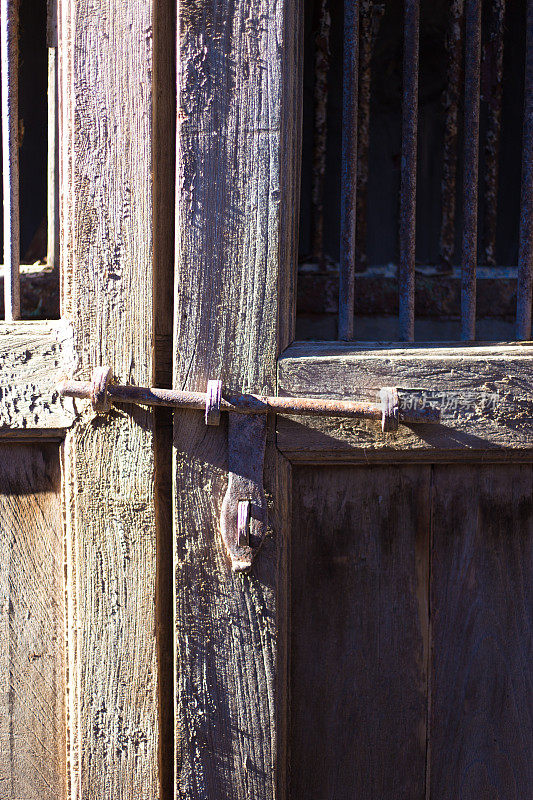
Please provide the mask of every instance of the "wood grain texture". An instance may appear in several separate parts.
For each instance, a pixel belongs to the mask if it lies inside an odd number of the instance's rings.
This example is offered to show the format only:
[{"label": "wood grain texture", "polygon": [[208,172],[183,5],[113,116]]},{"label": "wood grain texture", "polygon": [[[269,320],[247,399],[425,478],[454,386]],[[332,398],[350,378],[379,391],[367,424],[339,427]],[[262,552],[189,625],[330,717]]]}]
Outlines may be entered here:
[{"label": "wood grain texture", "polygon": [[290,460],[310,463],[332,461],[347,463],[377,459],[438,461],[472,459],[507,459],[532,460],[533,396],[531,389],[531,345],[522,345],[403,347],[393,348],[389,345],[358,346],[326,343],[295,343],[285,351],[278,363],[279,394],[337,398],[375,398],[379,387],[389,385],[400,387],[400,403],[433,402],[442,409],[441,425],[400,426],[398,432],[384,436],[376,423],[339,420],[313,420],[277,419],[277,444]]},{"label": "wood grain texture", "polygon": [[[292,338],[298,207],[301,71],[299,1],[238,0],[232,4],[186,0],[178,3],[178,140],[174,373],[174,388],[206,391],[207,379],[221,379],[226,390],[276,391],[276,357]],[[227,456],[226,422],[206,429],[201,412],[176,415],[174,435],[175,548],[176,792],[179,798],[265,799],[285,796],[286,649],[287,552],[290,467],[274,448],[272,429],[267,439],[264,476],[269,506],[270,531],[249,575],[234,575],[219,534],[220,509],[226,486]]]},{"label": "wood grain texture", "polygon": [[424,797],[425,782],[427,677],[429,638],[428,601],[430,466],[298,468],[294,470],[292,557],[291,662],[291,799],[346,800],[358,797],[379,800]]},{"label": "wood grain texture", "polygon": [[[134,408],[95,418],[85,409],[65,443],[65,497],[67,524],[69,603],[69,665],[70,777],[72,798],[156,798],[160,795],[156,602],[157,547],[154,489],[154,416],[148,409]],[[79,377],[89,377],[94,366],[110,365],[117,380],[141,386],[154,379],[153,268],[154,257],[153,118],[154,109],[153,54],[154,2],[63,0],[60,11],[61,111],[62,137],[61,179],[62,195],[62,311],[73,324]]]},{"label": "wood grain texture", "polygon": [[1,443],[0,448],[0,626],[1,634],[0,661],[0,796],[5,800],[61,800],[66,797],[66,765],[64,612],[63,539],[58,447],[50,444],[32,446]]},{"label": "wood grain texture", "polygon": [[60,435],[62,430],[71,426],[75,418],[75,408],[72,400],[60,397],[55,387],[60,379],[71,373],[75,366],[75,359],[71,329],[67,324],[60,322],[18,322],[0,324],[0,436],[34,437]]},{"label": "wood grain texture", "polygon": [[533,508],[532,495],[533,477],[531,465],[469,466],[435,466],[434,479],[431,606],[433,657],[431,724],[431,769],[430,796],[433,800],[495,798],[502,800],[520,800],[533,795],[532,675],[533,667],[533,628],[531,614],[533,606]]}]

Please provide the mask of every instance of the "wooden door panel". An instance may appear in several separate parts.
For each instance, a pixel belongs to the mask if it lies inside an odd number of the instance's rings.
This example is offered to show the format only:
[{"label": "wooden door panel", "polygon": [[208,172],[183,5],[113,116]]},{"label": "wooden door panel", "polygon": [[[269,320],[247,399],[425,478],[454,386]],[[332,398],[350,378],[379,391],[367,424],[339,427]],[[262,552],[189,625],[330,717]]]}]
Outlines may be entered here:
[{"label": "wooden door panel", "polygon": [[431,612],[433,652],[431,719],[431,800],[495,798],[499,800],[517,800],[533,796],[533,618],[533,544],[532,465],[440,465],[434,467],[433,524],[431,571]]},{"label": "wooden door panel", "polygon": [[291,797],[321,800],[341,800],[360,796],[382,800],[424,796],[427,692],[428,568],[430,466],[376,466],[367,468],[298,468],[293,471],[293,526],[291,554]]},{"label": "wooden door panel", "polygon": [[0,638],[0,796],[6,800],[59,800],[65,796],[66,751],[65,708],[64,562],[59,460],[59,447],[53,444],[35,445],[1,443],[0,448]]},{"label": "wooden door panel", "polygon": [[421,798],[427,782],[433,799],[495,797],[516,800],[533,794],[533,740],[531,735],[532,607],[531,571],[533,543],[532,465],[501,464],[419,465],[400,466],[298,467],[293,470],[293,527],[291,549],[291,677],[290,766],[292,798]]}]

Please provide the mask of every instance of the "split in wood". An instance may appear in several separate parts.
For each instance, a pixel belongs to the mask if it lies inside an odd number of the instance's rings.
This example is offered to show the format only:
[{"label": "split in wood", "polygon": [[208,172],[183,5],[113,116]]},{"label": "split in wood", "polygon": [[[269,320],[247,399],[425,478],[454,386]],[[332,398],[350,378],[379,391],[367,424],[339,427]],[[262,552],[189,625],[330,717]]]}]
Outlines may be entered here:
[{"label": "split in wood", "polygon": [[108,410],[108,406],[114,402],[143,404],[153,406],[167,406],[179,409],[206,410],[206,425],[218,424],[220,411],[242,414],[282,414],[292,416],[313,416],[340,417],[381,421],[383,431],[395,430],[398,424],[438,423],[440,419],[440,410],[433,407],[400,408],[397,389],[380,390],[381,402],[323,399],[303,397],[276,397],[228,392],[222,394],[220,382],[210,382],[206,393],[110,384],[107,368],[96,368],[92,382],[64,380],[57,388],[62,396],[91,399],[96,411]]}]

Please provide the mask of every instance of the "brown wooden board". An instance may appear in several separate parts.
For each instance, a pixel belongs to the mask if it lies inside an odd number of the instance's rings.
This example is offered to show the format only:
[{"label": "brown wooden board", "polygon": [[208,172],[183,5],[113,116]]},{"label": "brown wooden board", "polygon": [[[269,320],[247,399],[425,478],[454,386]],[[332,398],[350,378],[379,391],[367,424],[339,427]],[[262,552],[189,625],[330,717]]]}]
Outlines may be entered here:
[{"label": "brown wooden board", "polygon": [[[154,209],[166,193],[153,187],[153,160],[155,151],[154,113],[161,105],[154,100],[154,63],[159,55],[154,43],[155,16],[159,13],[156,0],[127,2],[65,0],[60,4],[61,188],[62,314],[72,323],[78,375],[90,380],[93,368],[108,364],[117,381],[149,386],[156,373],[154,263],[162,224]],[[159,714],[156,505],[154,487],[155,414],[141,407],[113,410],[109,415],[95,416],[86,401],[79,404],[77,423],[68,433],[64,447],[68,601],[69,703],[69,774],[73,799],[116,797],[152,800],[160,796],[161,774],[159,764],[160,739]]]},{"label": "brown wooden board", "polygon": [[3,444],[0,449],[0,797],[5,800],[62,800],[66,795],[65,632],[63,525],[62,520],[58,445]]},{"label": "brown wooden board", "polygon": [[[205,391],[208,380],[222,380],[226,389],[276,392],[276,358],[293,336],[300,122],[300,3],[291,1],[237,0],[234,4],[178,2],[178,81],[174,365],[174,388]],[[272,430],[268,439],[264,473],[269,505],[270,531],[249,575],[234,575],[219,532],[220,509],[227,481],[227,421],[206,429],[201,411],[175,414],[174,456],[176,794],[181,798],[223,798],[227,800],[265,800],[284,796],[286,730],[286,552],[289,528],[289,466],[274,447]]]},{"label": "brown wooden board", "polygon": [[533,477],[531,465],[442,465],[434,467],[431,579],[431,613],[433,664],[431,681],[430,772],[430,797],[434,800],[497,798],[501,800],[522,800],[533,796],[533,688],[532,684],[533,666]]},{"label": "brown wooden board", "polygon": [[299,467],[294,470],[291,588],[291,799],[319,800],[423,798],[425,789],[428,640],[428,595],[430,466],[376,466],[319,468]]}]

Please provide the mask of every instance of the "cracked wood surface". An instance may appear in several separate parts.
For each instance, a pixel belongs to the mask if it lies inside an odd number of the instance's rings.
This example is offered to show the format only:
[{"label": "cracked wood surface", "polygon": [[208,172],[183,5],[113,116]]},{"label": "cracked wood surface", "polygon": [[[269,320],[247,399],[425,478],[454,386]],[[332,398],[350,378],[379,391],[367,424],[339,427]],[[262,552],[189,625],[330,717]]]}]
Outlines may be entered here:
[{"label": "cracked wood surface", "polygon": [[[137,407],[95,417],[87,409],[67,436],[64,447],[69,607],[69,762],[72,799],[114,797],[152,800],[160,796],[156,592],[156,533],[154,487],[154,414],[148,409]],[[62,146],[61,165],[62,219],[62,312],[73,325],[78,377],[90,378],[93,366],[110,365],[117,381],[146,386],[153,380],[153,254],[154,192],[152,176],[153,128],[154,2],[62,0],[59,20]]]},{"label": "cracked wood surface", "polygon": [[60,322],[20,322],[13,323],[0,323],[0,437],[34,438],[60,436],[75,420],[75,409],[72,400],[60,397],[55,387],[62,377],[72,373],[75,366],[75,360],[71,328],[67,324]]},{"label": "cracked wood surface", "polygon": [[[178,142],[174,367],[174,388],[205,391],[208,379],[220,379],[229,390],[275,392],[277,355],[291,341],[293,330],[300,122],[299,87],[301,72],[299,1],[238,0],[232,4],[187,0],[178,3]],[[272,444],[272,430],[267,438],[264,473],[269,510],[269,532],[249,574],[234,574],[219,532],[219,517],[227,479],[227,421],[206,429],[201,411],[175,414],[174,445],[176,767],[177,797],[189,799],[264,800],[285,796],[286,702],[286,571],[290,468]]]},{"label": "cracked wood surface", "polygon": [[531,344],[462,346],[392,347],[386,344],[356,346],[325,342],[321,343],[293,343],[278,361],[278,388],[281,395],[311,396],[344,399],[375,398],[380,386],[391,385],[399,387],[400,404],[434,403],[442,409],[441,424],[409,426],[401,425],[396,433],[384,435],[374,422],[349,420],[277,418],[277,445],[291,460],[310,463],[326,461],[347,463],[374,460],[432,461],[445,460],[532,460],[533,404],[531,357]]},{"label": "cracked wood surface", "polygon": [[0,796],[3,800],[63,800],[66,796],[66,745],[65,686],[63,536],[58,446],[50,443],[32,445],[1,442],[0,449]]}]

